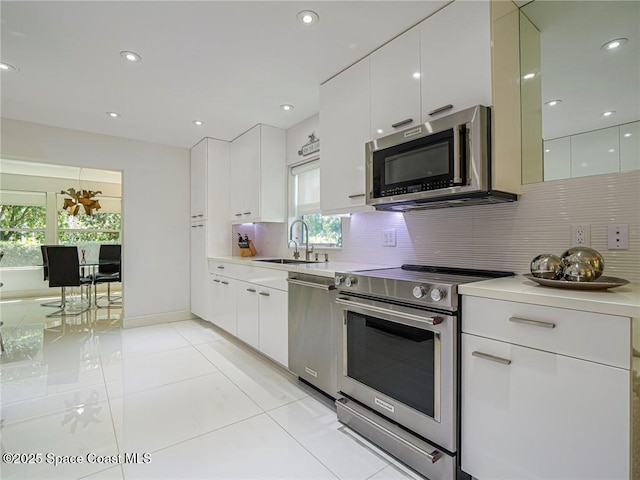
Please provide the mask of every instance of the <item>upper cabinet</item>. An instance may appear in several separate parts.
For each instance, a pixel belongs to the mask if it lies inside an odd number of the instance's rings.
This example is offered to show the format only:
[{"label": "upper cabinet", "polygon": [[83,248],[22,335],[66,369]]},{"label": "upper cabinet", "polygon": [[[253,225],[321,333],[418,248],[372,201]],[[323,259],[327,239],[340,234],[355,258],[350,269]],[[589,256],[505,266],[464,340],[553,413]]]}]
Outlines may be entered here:
[{"label": "upper cabinet", "polygon": [[427,19],[419,25],[420,42],[420,55],[422,122],[426,122],[445,115],[477,105],[492,106],[491,87],[491,23],[489,1],[456,1]]},{"label": "upper cabinet", "polygon": [[371,132],[369,140],[385,136],[421,123],[420,96],[421,59],[420,54],[420,33],[417,27],[406,32],[380,48],[370,55],[371,117]]},{"label": "upper cabinet", "polygon": [[207,139],[205,138],[191,149],[191,177],[190,194],[191,206],[190,213],[192,222],[198,222],[207,219]]},{"label": "upper cabinet", "polygon": [[230,193],[230,214],[232,223],[257,222],[284,222],[286,218],[286,185],[285,134],[284,130],[262,124],[258,124],[231,142]]},{"label": "upper cabinet", "polygon": [[365,206],[365,143],[370,140],[370,117],[369,58],[365,58],[321,86],[320,93],[320,122],[322,130],[320,164],[321,211],[325,214],[351,213],[373,208]]}]

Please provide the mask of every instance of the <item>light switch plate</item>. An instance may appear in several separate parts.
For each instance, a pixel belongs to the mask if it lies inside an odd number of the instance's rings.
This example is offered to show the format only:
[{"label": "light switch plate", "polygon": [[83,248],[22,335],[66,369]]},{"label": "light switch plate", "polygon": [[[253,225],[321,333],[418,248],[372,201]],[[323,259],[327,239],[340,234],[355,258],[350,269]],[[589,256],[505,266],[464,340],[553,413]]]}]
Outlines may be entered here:
[{"label": "light switch plate", "polygon": [[386,229],[382,231],[382,245],[385,246],[395,247],[396,245],[396,230],[394,229]]},{"label": "light switch plate", "polygon": [[608,225],[608,250],[624,250],[629,249],[629,243],[628,224],[618,224],[614,225]]}]

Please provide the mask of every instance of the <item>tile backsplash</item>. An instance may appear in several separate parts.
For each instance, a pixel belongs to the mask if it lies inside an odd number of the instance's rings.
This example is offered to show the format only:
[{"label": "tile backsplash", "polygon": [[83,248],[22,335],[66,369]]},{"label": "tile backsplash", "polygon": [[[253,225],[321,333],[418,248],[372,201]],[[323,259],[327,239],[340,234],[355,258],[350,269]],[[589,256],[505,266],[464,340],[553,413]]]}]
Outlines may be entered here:
[{"label": "tile backsplash", "polygon": [[[396,265],[404,263],[413,263],[513,271],[517,273],[528,273],[531,259],[541,253],[553,253],[558,255],[571,246],[571,224],[589,224],[591,228],[591,247],[602,253],[605,259],[605,275],[625,278],[640,283],[640,171],[620,173],[538,183],[523,186],[523,192],[518,202],[510,204],[486,205],[411,212],[407,213],[375,212],[356,214],[343,220],[343,249],[330,252],[330,260]],[[607,249],[607,227],[612,224],[627,224],[629,228],[629,250],[614,250]],[[396,229],[396,247],[382,246],[382,233],[384,229]],[[280,254],[290,256],[285,248],[281,248]]]}]

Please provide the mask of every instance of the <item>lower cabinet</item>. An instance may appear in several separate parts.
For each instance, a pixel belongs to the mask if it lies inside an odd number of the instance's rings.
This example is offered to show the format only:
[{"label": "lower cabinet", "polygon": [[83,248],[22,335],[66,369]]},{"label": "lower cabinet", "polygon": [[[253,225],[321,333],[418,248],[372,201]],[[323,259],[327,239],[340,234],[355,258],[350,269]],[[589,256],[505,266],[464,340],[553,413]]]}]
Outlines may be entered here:
[{"label": "lower cabinet", "polygon": [[287,292],[275,289],[261,287],[259,293],[259,303],[260,319],[259,340],[260,350],[266,355],[275,360],[284,366],[288,366],[288,303]]},{"label": "lower cabinet", "polygon": [[246,343],[257,349],[260,349],[259,342],[260,310],[259,305],[258,286],[247,282],[238,281],[237,302],[237,337]]},{"label": "lower cabinet", "polygon": [[602,336],[602,329],[608,326],[615,332],[617,323],[627,331],[627,342],[620,336],[618,343],[622,349],[628,341],[629,319],[602,315],[599,329],[586,328],[590,313],[582,312],[585,325],[574,324],[573,320],[580,317],[581,312],[502,301],[463,297],[464,316],[461,349],[461,447],[462,469],[478,480],[523,479],[630,479],[630,371],[619,366],[607,365],[592,359],[588,355],[599,356],[597,348],[612,349],[614,344],[594,346],[585,359],[562,353],[554,346],[558,337],[565,336],[562,345],[577,352]]},{"label": "lower cabinet", "polygon": [[[286,288],[286,272],[282,271],[282,279],[276,278],[274,281],[273,275],[263,275],[256,267],[246,267],[237,265],[225,266],[221,264],[215,267],[225,274],[211,273],[211,321],[215,324],[285,367],[288,365],[288,304],[287,291],[260,284],[260,279],[269,279],[264,283],[273,282]],[[226,275],[232,275],[243,279],[233,278]]]},{"label": "lower cabinet", "polygon": [[237,337],[236,300],[237,281],[232,279],[211,274],[211,305],[210,309],[211,315],[211,322],[233,335]]}]

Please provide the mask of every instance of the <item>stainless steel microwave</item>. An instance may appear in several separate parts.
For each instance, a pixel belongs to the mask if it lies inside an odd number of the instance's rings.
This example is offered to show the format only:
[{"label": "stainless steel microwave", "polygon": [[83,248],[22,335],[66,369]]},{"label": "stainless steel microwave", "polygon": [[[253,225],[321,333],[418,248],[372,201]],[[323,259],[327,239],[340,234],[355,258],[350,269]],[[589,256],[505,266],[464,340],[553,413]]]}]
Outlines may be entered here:
[{"label": "stainless steel microwave", "polygon": [[477,106],[366,143],[366,203],[380,210],[406,211],[415,209],[436,208],[484,203],[492,203],[517,200],[517,195],[491,190],[491,111],[489,107]]}]

